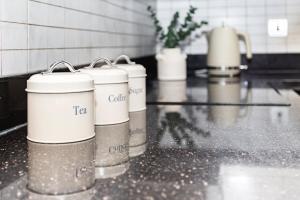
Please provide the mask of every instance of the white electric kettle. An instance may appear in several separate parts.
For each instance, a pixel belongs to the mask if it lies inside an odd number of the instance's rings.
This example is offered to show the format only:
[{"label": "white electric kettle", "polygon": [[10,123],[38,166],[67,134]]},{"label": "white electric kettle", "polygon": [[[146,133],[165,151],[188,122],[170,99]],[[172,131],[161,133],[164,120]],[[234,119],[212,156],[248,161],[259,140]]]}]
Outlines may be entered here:
[{"label": "white electric kettle", "polygon": [[241,65],[241,55],[240,51],[239,40],[244,41],[246,46],[246,55],[247,59],[251,59],[252,57],[251,45],[249,36],[245,33],[238,32],[233,28],[225,26],[215,28],[206,34],[208,41],[208,51],[207,64],[209,71],[209,75],[226,76],[231,76],[238,75],[241,69],[247,69],[247,67]]}]

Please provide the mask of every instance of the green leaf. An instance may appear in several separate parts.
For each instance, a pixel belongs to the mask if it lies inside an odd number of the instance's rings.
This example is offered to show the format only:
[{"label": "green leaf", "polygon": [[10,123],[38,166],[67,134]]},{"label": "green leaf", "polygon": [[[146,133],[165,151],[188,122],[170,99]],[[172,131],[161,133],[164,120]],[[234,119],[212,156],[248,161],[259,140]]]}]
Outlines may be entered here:
[{"label": "green leaf", "polygon": [[157,14],[151,6],[148,6],[147,9],[150,14],[150,16],[152,19],[156,30],[156,34],[158,38],[164,45],[164,47],[169,48],[173,48],[178,47],[180,42],[185,40],[188,37],[196,30],[200,28],[204,25],[206,25],[209,23],[206,21],[194,22],[193,18],[197,9],[191,5],[186,15],[182,24],[179,23],[179,21],[180,15],[178,11],[174,13],[173,17],[168,27],[167,28],[166,33],[162,26],[161,27],[160,22],[157,17]]}]

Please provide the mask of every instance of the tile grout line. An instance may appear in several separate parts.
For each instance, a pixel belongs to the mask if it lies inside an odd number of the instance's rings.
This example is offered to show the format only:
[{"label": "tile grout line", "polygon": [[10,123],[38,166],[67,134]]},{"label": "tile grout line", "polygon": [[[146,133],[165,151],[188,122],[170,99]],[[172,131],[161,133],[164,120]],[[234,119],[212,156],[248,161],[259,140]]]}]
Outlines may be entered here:
[{"label": "tile grout line", "polygon": [[59,29],[72,30],[83,31],[96,32],[107,33],[119,35],[123,35],[140,36],[151,37],[154,35],[142,34],[136,34],[121,32],[117,32],[95,29],[86,29],[80,28],[64,27],[48,25],[44,25],[31,23],[27,23],[11,21],[6,21],[0,20],[0,22],[6,23],[10,23],[24,25],[35,26],[39,27],[43,27]]},{"label": "tile grout line", "polygon": [[131,11],[140,14],[138,15],[146,16],[148,16],[143,13],[133,9],[131,9],[127,7],[118,5],[108,1],[109,0],[100,0],[103,2],[107,3],[116,7],[117,7]]},{"label": "tile grout line", "polygon": [[[147,25],[145,24],[141,24],[137,22],[133,21],[130,21],[118,18],[112,17],[106,15],[98,14],[100,13],[95,13],[87,11],[81,10],[78,9],[65,7],[53,4],[43,2],[36,0],[29,0],[29,1],[38,3],[52,6],[62,8],[68,10],[76,11],[79,12],[92,15],[106,18],[118,21],[122,21],[128,23],[140,25]],[[146,26],[152,27],[152,25],[148,25]]]},{"label": "tile grout line", "polygon": [[97,49],[118,48],[136,48],[151,47],[156,45],[150,44],[148,45],[137,45],[119,46],[94,46],[76,47],[66,47],[48,48],[37,48],[19,49],[0,49],[1,52],[6,51],[15,51],[34,50],[53,50],[74,49]]}]

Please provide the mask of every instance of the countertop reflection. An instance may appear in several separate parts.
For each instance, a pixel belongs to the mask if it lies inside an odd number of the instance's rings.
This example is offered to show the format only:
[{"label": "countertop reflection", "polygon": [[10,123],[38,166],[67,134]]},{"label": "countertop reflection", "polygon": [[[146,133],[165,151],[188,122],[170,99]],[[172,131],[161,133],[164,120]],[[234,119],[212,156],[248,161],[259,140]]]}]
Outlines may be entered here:
[{"label": "countertop reflection", "polygon": [[[0,200],[13,199],[133,199],[193,199],[216,200],[265,199],[285,199],[294,200],[299,199],[300,173],[300,114],[300,98],[296,93],[290,90],[279,90],[281,96],[291,103],[291,106],[264,106],[204,105],[182,105],[178,104],[160,105],[148,105],[146,112],[134,113],[130,115],[130,122],[112,126],[96,127],[96,138],[78,143],[54,145],[45,145],[28,142],[26,138],[26,127],[13,133],[1,137],[0,144]],[[253,92],[233,92],[229,100],[246,101],[255,97],[254,93],[255,89],[251,85]],[[106,169],[112,166],[122,166],[119,171],[98,176],[99,168]],[[153,88],[149,92],[167,101],[170,90],[161,92]],[[179,92],[172,97],[185,101],[190,98],[187,92]],[[184,91],[189,91],[191,86],[187,83],[181,83],[174,88]],[[230,85],[232,91],[237,91],[245,86]],[[222,92],[209,96],[207,92],[207,98],[214,98]],[[121,135],[129,137],[118,137]]]},{"label": "countertop reflection", "polygon": [[[237,77],[212,77],[208,78],[192,78],[186,81],[152,81],[150,85],[151,88],[147,95],[148,104],[152,105],[167,104],[172,104],[174,103],[192,105],[192,104],[203,105],[211,104],[212,105],[272,105],[290,105],[288,99],[278,93],[269,82],[263,81],[256,81],[244,79]],[[258,88],[257,82],[261,83]]]}]

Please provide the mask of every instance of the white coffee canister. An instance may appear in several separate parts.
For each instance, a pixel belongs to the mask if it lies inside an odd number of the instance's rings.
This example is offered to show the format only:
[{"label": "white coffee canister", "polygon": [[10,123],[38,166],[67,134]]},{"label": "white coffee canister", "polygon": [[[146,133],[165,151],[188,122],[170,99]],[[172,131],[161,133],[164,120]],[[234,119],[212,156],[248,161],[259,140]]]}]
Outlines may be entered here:
[{"label": "white coffee canister", "polygon": [[[81,69],[80,71],[87,74],[91,75],[93,77],[95,85],[95,110],[96,116],[95,125],[105,125],[121,123],[125,122],[129,120],[128,107],[128,73],[124,70],[114,67],[108,59],[100,58],[93,62],[89,67]],[[98,68],[94,68],[96,64],[101,61],[106,62],[106,65]]]},{"label": "white coffee canister", "polygon": [[[122,55],[117,58],[113,64],[117,66],[118,68],[126,70],[128,72],[129,80],[129,84],[128,82],[129,88],[129,112],[141,111],[146,109],[146,69],[141,65],[131,61],[129,57],[125,55]],[[128,64],[117,64],[120,59],[125,59],[127,63]]]},{"label": "white coffee canister", "polygon": [[[94,125],[94,85],[93,80],[89,75],[77,72],[68,62],[62,61],[51,65],[48,71],[43,73],[34,75],[27,81],[28,103],[28,139],[35,142],[46,143],[64,143],[80,141],[89,139],[95,136]],[[53,73],[53,71],[59,64],[64,64],[72,72],[67,72]]]}]

